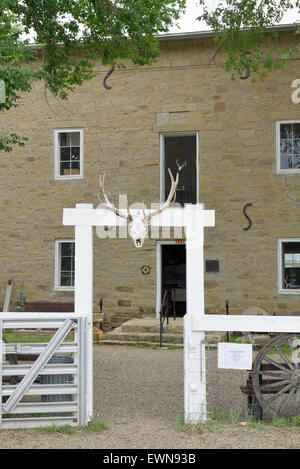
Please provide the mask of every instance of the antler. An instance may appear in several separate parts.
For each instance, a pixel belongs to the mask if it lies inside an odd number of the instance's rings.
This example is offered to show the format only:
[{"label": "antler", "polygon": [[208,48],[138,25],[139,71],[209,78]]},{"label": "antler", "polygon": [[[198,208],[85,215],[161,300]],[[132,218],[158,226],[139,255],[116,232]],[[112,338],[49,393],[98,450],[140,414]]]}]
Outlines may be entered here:
[{"label": "antler", "polygon": [[[105,178],[105,174],[103,174],[103,177],[99,176],[99,180],[100,188],[101,190],[106,203],[105,206],[108,209],[112,211],[118,216],[131,220],[131,215],[125,215],[121,213],[120,212],[118,208],[114,206],[114,204],[110,202],[105,192],[104,185]],[[98,196],[99,200],[100,200],[99,194]]]},{"label": "antler", "polygon": [[178,160],[177,158],[176,163],[178,167],[178,172],[180,172],[186,165],[187,167],[187,161],[184,160],[181,165],[179,159]]},{"label": "antler", "polygon": [[147,216],[147,220],[149,220],[154,216],[160,213],[174,204],[176,200],[176,191],[179,180],[179,172],[177,172],[176,179],[175,181],[174,178],[170,169],[171,168],[167,168],[170,176],[171,182],[171,187],[167,200],[161,205],[153,212],[148,215]]}]

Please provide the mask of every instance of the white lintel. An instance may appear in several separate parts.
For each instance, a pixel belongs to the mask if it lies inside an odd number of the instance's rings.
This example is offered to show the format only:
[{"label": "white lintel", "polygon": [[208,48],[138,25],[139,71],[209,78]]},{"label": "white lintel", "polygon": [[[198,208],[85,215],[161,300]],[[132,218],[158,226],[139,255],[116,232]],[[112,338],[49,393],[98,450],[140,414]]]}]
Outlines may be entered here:
[{"label": "white lintel", "polygon": [[[72,209],[63,209],[63,225],[76,226],[125,226],[127,222],[126,219],[118,216],[111,211],[106,209],[90,209],[72,208]],[[150,225],[155,226],[175,226],[180,227],[192,225],[195,221],[195,217],[198,217],[201,212],[204,214],[202,226],[214,226],[214,210],[198,210],[202,207],[202,203],[198,205],[187,205],[183,208],[173,208],[165,211],[154,217],[150,221]],[[130,213],[140,212],[140,209],[131,209]],[[152,213],[154,210],[145,209],[146,214]],[[125,215],[127,214],[127,210],[123,209],[119,211]]]}]

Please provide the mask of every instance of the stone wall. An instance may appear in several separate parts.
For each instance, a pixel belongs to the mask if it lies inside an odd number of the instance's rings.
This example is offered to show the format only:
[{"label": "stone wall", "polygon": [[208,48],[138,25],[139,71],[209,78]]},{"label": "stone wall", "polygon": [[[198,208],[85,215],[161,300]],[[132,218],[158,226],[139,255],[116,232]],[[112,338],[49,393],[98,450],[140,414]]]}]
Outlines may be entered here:
[{"label": "stone wall", "polygon": [[[19,107],[1,116],[1,133],[12,132],[29,137],[29,141],[23,149],[17,148],[10,154],[1,154],[0,191],[1,240],[0,245],[0,293],[4,296],[7,279],[14,278],[13,304],[17,304],[20,285],[24,279],[24,293],[28,300],[71,301],[74,293],[54,290],[54,244],[57,239],[74,238],[73,228],[62,226],[63,207],[74,207],[76,203],[98,203],[98,174],[106,172],[106,191],[116,203],[118,194],[128,194],[129,202],[143,201],[148,205],[159,197],[160,133],[198,131],[200,144],[200,197],[206,208],[216,210],[216,227],[205,229],[205,258],[219,260],[220,271],[205,274],[205,299],[207,312],[224,312],[224,299],[230,299],[231,312],[237,313],[251,306],[261,307],[270,313],[291,314],[299,311],[300,295],[278,295],[277,280],[277,250],[278,238],[300,237],[299,209],[300,205],[300,175],[276,174],[275,133],[275,120],[300,119],[300,106],[291,102],[291,82],[299,76],[299,60],[295,59],[287,70],[274,72],[262,83],[253,83],[249,80],[231,81],[230,74],[221,69],[221,55],[208,65],[216,47],[210,39],[161,41],[162,54],[156,65],[138,68],[129,63],[127,70],[116,70],[109,79],[112,90],[103,89],[102,81],[107,69],[98,64],[95,78],[76,90],[66,103],[60,103],[48,93],[48,105],[43,84],[35,84],[32,93],[25,95]],[[156,240],[147,240],[141,250],[135,249],[130,239],[100,240],[94,235],[94,297],[96,311],[99,297],[103,297],[105,312],[111,326],[116,326],[126,319],[154,312],[156,300]],[[54,180],[54,129],[82,128],[84,132],[84,178],[80,180]],[[241,211],[246,203],[254,204],[249,210],[253,225],[249,231],[242,230],[248,224]],[[142,275],[141,268],[144,264],[151,267],[150,275]],[[289,35],[283,34],[280,41],[290,40]]]}]

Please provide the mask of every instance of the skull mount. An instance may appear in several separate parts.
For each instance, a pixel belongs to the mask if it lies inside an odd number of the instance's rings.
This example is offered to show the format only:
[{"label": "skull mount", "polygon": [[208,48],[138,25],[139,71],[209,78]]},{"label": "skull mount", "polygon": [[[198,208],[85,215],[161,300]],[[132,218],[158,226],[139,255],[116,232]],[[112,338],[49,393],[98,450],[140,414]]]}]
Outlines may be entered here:
[{"label": "skull mount", "polygon": [[131,219],[128,224],[128,231],[129,235],[133,241],[136,248],[142,248],[144,241],[148,234],[148,220],[146,215],[145,217],[145,212],[141,210],[141,211],[136,212],[135,216],[131,211],[130,215]]},{"label": "skull mount", "polygon": [[141,248],[148,234],[148,228],[150,219],[154,216],[162,212],[173,205],[176,200],[176,190],[179,180],[179,171],[183,168],[178,165],[178,170],[175,181],[170,169],[168,169],[171,181],[171,188],[167,200],[162,204],[159,203],[157,209],[154,210],[147,214],[146,213],[144,207],[131,213],[130,209],[121,211],[110,202],[105,192],[104,187],[105,173],[103,177],[99,176],[99,182],[102,193],[105,200],[105,204],[104,207],[112,211],[117,215],[128,220],[128,231],[129,235],[133,241],[136,248]]}]

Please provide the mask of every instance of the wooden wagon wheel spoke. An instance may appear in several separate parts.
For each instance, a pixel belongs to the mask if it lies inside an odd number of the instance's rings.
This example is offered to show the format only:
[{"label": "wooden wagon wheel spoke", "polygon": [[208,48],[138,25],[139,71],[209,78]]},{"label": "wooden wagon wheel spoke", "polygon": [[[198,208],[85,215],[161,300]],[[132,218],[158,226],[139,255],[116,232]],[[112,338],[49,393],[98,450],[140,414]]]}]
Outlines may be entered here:
[{"label": "wooden wagon wheel spoke", "polygon": [[287,404],[290,400],[292,395],[294,394],[296,389],[293,387],[292,387],[287,396],[284,400],[278,407],[277,411],[280,413],[283,411]]},{"label": "wooden wagon wheel spoke", "polygon": [[297,388],[295,399],[295,400],[293,408],[293,414],[294,416],[298,415],[298,411],[297,411],[300,398],[300,388]]},{"label": "wooden wagon wheel spoke", "polygon": [[290,384],[290,380],[289,379],[285,379],[285,380],[276,381],[275,383],[266,384],[261,386],[261,389],[262,391],[273,390],[271,389],[276,388],[281,387],[285,385]]},{"label": "wooden wagon wheel spoke", "polygon": [[288,366],[293,372],[295,370],[295,366],[294,365],[282,351],[277,345],[274,345],[274,347],[277,352],[283,360]]},{"label": "wooden wagon wheel spoke", "polygon": [[267,400],[266,401],[267,404],[269,404],[282,395],[287,391],[289,391],[293,386],[290,382],[288,385],[283,388],[276,394]]},{"label": "wooden wagon wheel spoke", "polygon": [[268,376],[276,378],[287,379],[288,375],[289,377],[289,372],[272,371],[268,370],[261,370],[263,371],[258,371],[257,374],[262,375]]},{"label": "wooden wagon wheel spoke", "polygon": [[290,371],[282,365],[279,363],[278,363],[269,357],[265,356],[264,359],[266,361],[285,372],[288,374],[290,374],[293,372],[291,371]]},{"label": "wooden wagon wheel spoke", "polygon": [[293,344],[293,340],[292,338],[288,338],[288,342],[290,350],[291,355],[293,353],[295,349],[295,347],[291,344]]}]

